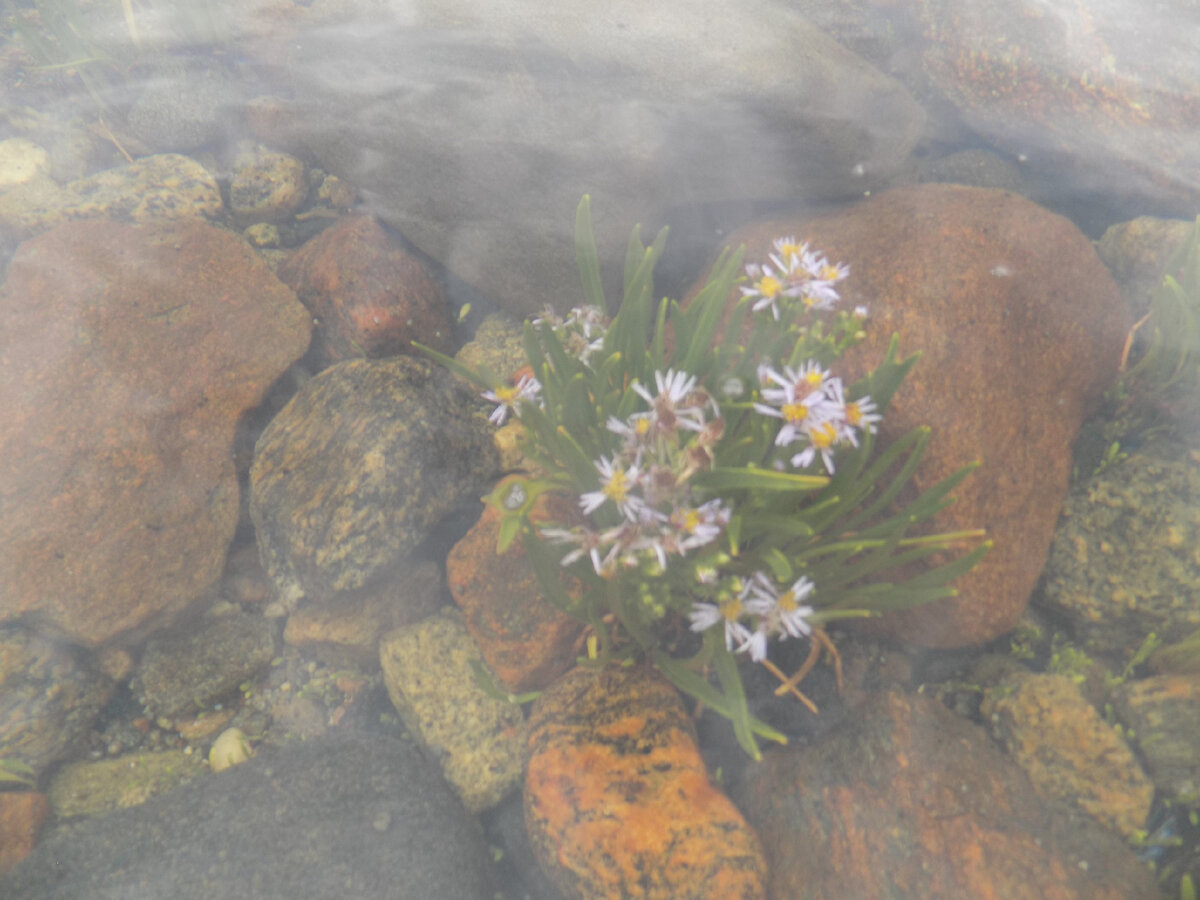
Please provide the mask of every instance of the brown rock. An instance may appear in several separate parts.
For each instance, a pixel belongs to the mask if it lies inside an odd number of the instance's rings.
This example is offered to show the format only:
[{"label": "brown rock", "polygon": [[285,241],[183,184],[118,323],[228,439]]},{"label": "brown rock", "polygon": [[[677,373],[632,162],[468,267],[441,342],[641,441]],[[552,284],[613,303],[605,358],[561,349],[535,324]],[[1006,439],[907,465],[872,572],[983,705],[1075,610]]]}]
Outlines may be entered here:
[{"label": "brown rock", "polygon": [[535,703],[531,717],[524,800],[527,827],[540,865],[567,897],[592,898],[634,897],[660,900],[764,898],[765,864],[758,839],[728,798],[710,782],[697,748],[691,721],[674,689],[646,667],[612,667],[599,673],[578,668],[551,686]]},{"label": "brown rock", "polygon": [[242,240],[196,221],[158,227],[96,222],[70,223],[23,244],[12,260],[0,299],[0,585],[0,619],[24,615],[90,646],[128,634],[154,616],[171,616],[200,596],[219,578],[238,517],[238,489],[231,456],[238,420],[309,344],[309,316]]},{"label": "brown rock", "polygon": [[[513,542],[504,554],[496,554],[497,539],[503,515],[488,504],[479,520],[451,550],[446,561],[448,583],[452,594],[464,614],[466,625],[493,674],[513,693],[542,689],[574,664],[574,642],[584,628],[581,622],[553,605],[544,597],[519,539]],[[535,519],[552,500],[547,494],[537,499],[532,514]],[[567,521],[573,510],[568,509],[557,512],[558,521]],[[571,502],[557,497],[558,505]]]},{"label": "brown rock", "polygon": [[986,692],[981,713],[1038,790],[1051,797],[1073,804],[1131,840],[1144,827],[1154,797],[1154,787],[1121,737],[1085,699],[1078,685],[1066,675],[1024,673],[1011,675]]},{"label": "brown rock", "polygon": [[1083,417],[1113,379],[1129,318],[1120,294],[1086,238],[1069,221],[1015,195],[995,190],[931,184],[885,192],[849,209],[816,219],[773,221],[749,227],[731,236],[731,246],[746,245],[746,260],[765,260],[775,236],[796,235],[833,260],[849,263],[852,275],[842,284],[842,307],[868,304],[867,339],[833,368],[850,383],[881,359],[893,334],[899,333],[902,355],[921,350],[923,355],[893,399],[881,424],[881,445],[923,424],[932,427],[932,441],[914,482],[924,490],[973,460],[983,464],[955,490],[955,502],[933,520],[940,530],[985,527],[995,546],[978,567],[957,582],[960,596],[887,617],[884,628],[923,646],[954,647],[987,641],[1014,626],[1044,565],[1070,474],[1070,448]]},{"label": "brown rock", "polygon": [[308,242],[279,270],[280,278],[289,285],[318,321],[312,354],[321,367],[343,360],[363,357],[376,358],[409,352],[409,342],[414,340],[443,351],[449,351],[453,332],[446,295],[422,263],[369,216],[346,217]]},{"label": "brown rock", "polygon": [[33,792],[16,792],[12,793],[0,793],[0,875],[8,872],[31,852],[36,842],[38,833],[50,810],[49,800],[45,795]]},{"label": "brown rock", "polygon": [[1189,806],[1195,806],[1200,800],[1200,756],[1196,751],[1200,738],[1200,675],[1161,675],[1120,685],[1114,692],[1113,701],[1118,719],[1135,735],[1134,740],[1158,789]]},{"label": "brown rock", "polygon": [[1089,820],[1068,815],[1064,809],[1039,799],[1023,772],[994,748],[982,730],[948,711],[937,700],[894,693],[876,696],[861,708],[852,725],[812,748],[768,750],[762,764],[749,769],[740,805],[762,838],[771,868],[770,896],[777,898],[920,898],[924,900],[957,900],[964,897],[994,897],[1009,900],[1127,900],[1159,897],[1153,876],[1119,839]]}]

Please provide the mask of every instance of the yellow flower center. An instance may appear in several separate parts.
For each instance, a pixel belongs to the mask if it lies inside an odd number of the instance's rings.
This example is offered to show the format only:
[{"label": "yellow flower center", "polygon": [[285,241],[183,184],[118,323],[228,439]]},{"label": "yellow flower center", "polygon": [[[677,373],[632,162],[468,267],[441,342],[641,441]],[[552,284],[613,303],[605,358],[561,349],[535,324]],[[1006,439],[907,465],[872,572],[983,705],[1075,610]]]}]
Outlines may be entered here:
[{"label": "yellow flower center", "polygon": [[494,393],[498,403],[506,405],[512,405],[517,397],[518,389],[514,386],[503,385],[494,389]]},{"label": "yellow flower center", "polygon": [[741,616],[743,612],[743,608],[740,600],[735,597],[722,604],[721,611],[725,619],[730,622],[736,622]]},{"label": "yellow flower center", "polygon": [[798,607],[794,591],[789,589],[780,596],[777,602],[778,608],[784,612],[789,613],[795,611]]},{"label": "yellow flower center", "polygon": [[782,285],[777,279],[772,276],[764,276],[756,285],[758,292],[764,297],[769,299],[778,296],[782,289]]},{"label": "yellow flower center", "polygon": [[861,424],[863,420],[863,414],[858,402],[851,402],[846,404],[845,409],[845,413],[846,419],[849,424],[857,426]]},{"label": "yellow flower center", "polygon": [[821,272],[821,278],[824,280],[836,280],[839,275],[838,269],[832,265],[828,264],[823,266]]},{"label": "yellow flower center", "polygon": [[779,252],[784,262],[789,263],[801,256],[800,245],[792,243],[784,243],[779,248]]},{"label": "yellow flower center", "polygon": [[606,484],[603,486],[602,491],[607,497],[618,503],[625,499],[629,489],[628,479],[624,470],[615,469]]},{"label": "yellow flower center", "polygon": [[792,423],[796,423],[801,422],[807,418],[809,411],[807,405],[802,403],[786,403],[781,406],[781,412],[785,421]]},{"label": "yellow flower center", "polygon": [[690,509],[682,516],[681,528],[689,534],[693,533],[701,522],[701,517],[698,511],[694,509]]},{"label": "yellow flower center", "polygon": [[837,435],[836,426],[832,423],[827,422],[819,426],[813,430],[810,436],[811,441],[814,446],[819,449],[826,449],[833,446],[836,441]]}]

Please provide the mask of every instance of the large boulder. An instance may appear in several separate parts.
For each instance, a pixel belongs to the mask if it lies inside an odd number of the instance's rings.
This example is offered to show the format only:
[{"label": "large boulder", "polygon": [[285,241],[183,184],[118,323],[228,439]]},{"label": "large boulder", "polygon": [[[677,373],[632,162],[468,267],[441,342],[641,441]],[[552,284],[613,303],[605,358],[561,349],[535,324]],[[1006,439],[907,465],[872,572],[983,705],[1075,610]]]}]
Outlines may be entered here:
[{"label": "large boulder", "polygon": [[1071,446],[1085,414],[1113,380],[1129,318],[1125,303],[1087,238],[1069,221],[1015,195],[995,190],[932,184],[885,192],[843,211],[818,218],[768,221],[737,232],[729,242],[746,245],[748,260],[766,260],[773,237],[799,235],[831,259],[850,263],[851,275],[843,284],[843,305],[869,305],[865,340],[834,367],[850,383],[881,360],[894,333],[899,335],[902,353],[924,354],[894,398],[881,424],[882,443],[925,424],[932,428],[930,448],[914,480],[924,490],[973,460],[982,465],[955,490],[955,502],[934,519],[941,531],[985,527],[995,546],[977,567],[957,582],[959,596],[886,617],[884,624],[900,637],[928,647],[963,646],[990,640],[1015,625],[1044,566],[1071,472]]},{"label": "large boulder", "polygon": [[767,0],[721,5],[698,0],[587,2],[421,0],[403,4],[392,22],[376,11],[368,18],[309,29],[286,39],[287,79],[296,101],[291,132],[261,135],[272,142],[285,138],[316,156],[322,166],[362,187],[372,213],[395,227],[422,250],[518,315],[538,310],[547,303],[570,305],[580,294],[573,250],[572,212],[584,192],[593,194],[607,270],[618,276],[628,230],[635,221],[657,225],[670,205],[722,200],[766,200],[856,193],[899,168],[921,133],[925,116],[900,85],[858,58],[783,5]]},{"label": "large boulder", "polygon": [[237,423],[287,367],[307,350],[311,328],[307,312],[240,238],[196,221],[160,226],[134,226],[96,221],[65,224],[19,246],[0,294],[0,598],[0,620],[19,617],[86,645],[98,645],[176,614],[207,591],[220,576],[238,518],[238,488],[232,453]]}]

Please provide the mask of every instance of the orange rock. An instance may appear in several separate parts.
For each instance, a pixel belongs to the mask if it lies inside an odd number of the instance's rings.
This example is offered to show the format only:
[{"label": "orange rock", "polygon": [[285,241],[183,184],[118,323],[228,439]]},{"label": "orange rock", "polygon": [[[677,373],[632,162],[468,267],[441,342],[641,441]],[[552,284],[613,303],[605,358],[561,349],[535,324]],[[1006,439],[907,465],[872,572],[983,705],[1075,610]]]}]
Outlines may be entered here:
[{"label": "orange rock", "polygon": [[[545,599],[518,539],[500,556],[495,552],[502,513],[487,505],[478,523],[451,549],[446,562],[449,589],[465,615],[466,625],[493,674],[511,691],[516,693],[543,688],[574,665],[574,644],[584,625]],[[552,501],[562,505],[570,501],[543,495],[535,502],[532,515],[536,519]],[[567,520],[574,512],[572,508],[555,509],[556,519]]]},{"label": "orange rock", "polygon": [[956,715],[932,698],[891,693],[874,696],[832,737],[811,747],[766,750],[763,763],[749,769],[741,794],[741,807],[762,838],[771,871],[770,896],[776,900],[829,900],[891,898],[954,900],[968,897],[1013,900],[1149,900],[1160,896],[1153,875],[1116,835],[1054,803],[1041,800],[1021,770],[994,747],[983,730]]},{"label": "orange rock", "polygon": [[785,220],[756,224],[732,235],[730,245],[745,244],[747,261],[766,260],[773,238],[794,234],[831,259],[850,264],[851,275],[842,285],[842,308],[869,305],[865,341],[832,367],[849,385],[881,359],[893,335],[899,333],[901,354],[923,354],[896,394],[881,423],[882,444],[924,424],[932,428],[932,440],[914,482],[927,489],[972,460],[983,464],[956,489],[954,502],[933,520],[941,531],[985,527],[995,546],[981,563],[958,582],[959,596],[886,617],[882,626],[905,640],[932,647],[964,646],[992,639],[1015,625],[1043,568],[1070,475],[1072,442],[1086,413],[1114,379],[1129,312],[1089,240],[1069,221],[1007,191],[929,184],[890,190],[838,213],[811,220]]},{"label": "orange rock", "polygon": [[34,847],[38,833],[49,812],[50,806],[46,795],[33,792],[18,792],[14,793],[0,793],[0,875],[9,871],[28,855]]},{"label": "orange rock", "polygon": [[759,840],[727,797],[710,782],[697,747],[691,722],[674,688],[646,667],[611,667],[600,672],[578,668],[551,686],[535,703],[530,721],[529,751],[524,798],[527,828],[541,866],[567,897],[584,898],[707,898],[730,900],[764,897],[766,867]]}]

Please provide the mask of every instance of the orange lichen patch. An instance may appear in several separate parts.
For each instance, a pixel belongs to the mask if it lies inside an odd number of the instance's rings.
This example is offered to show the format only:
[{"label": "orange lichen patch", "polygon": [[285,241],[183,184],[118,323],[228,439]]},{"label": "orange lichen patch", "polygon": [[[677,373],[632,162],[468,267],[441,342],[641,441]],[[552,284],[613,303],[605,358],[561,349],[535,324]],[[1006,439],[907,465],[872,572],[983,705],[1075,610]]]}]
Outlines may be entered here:
[{"label": "orange lichen patch", "polygon": [[[583,625],[545,599],[518,540],[503,554],[497,554],[496,545],[502,514],[488,505],[477,524],[451,549],[447,559],[447,581],[452,594],[464,614],[466,624],[493,674],[509,690],[516,693],[540,689],[572,666],[575,656],[573,647]],[[553,500],[542,496],[534,505],[534,518]]]},{"label": "orange lichen patch", "polygon": [[45,795],[32,792],[0,793],[0,875],[6,873],[29,854],[35,845],[38,833],[50,810],[50,805]]},{"label": "orange lichen patch", "polygon": [[578,668],[550,687],[535,704],[531,721],[525,795],[526,824],[542,867],[568,896],[588,898],[763,898],[766,866],[757,837],[727,797],[710,783],[686,712],[673,688],[647,668],[614,668],[599,673]]}]

